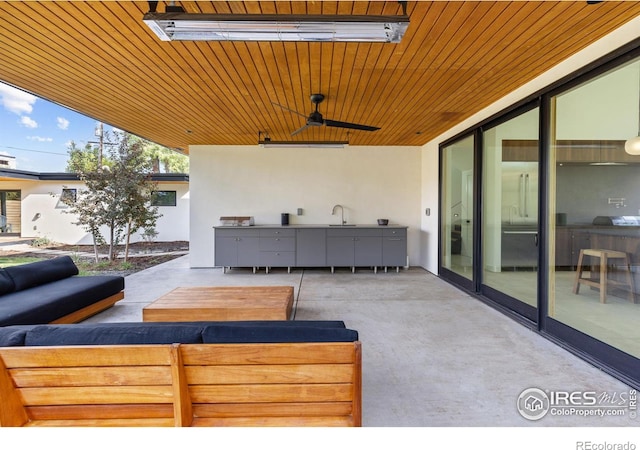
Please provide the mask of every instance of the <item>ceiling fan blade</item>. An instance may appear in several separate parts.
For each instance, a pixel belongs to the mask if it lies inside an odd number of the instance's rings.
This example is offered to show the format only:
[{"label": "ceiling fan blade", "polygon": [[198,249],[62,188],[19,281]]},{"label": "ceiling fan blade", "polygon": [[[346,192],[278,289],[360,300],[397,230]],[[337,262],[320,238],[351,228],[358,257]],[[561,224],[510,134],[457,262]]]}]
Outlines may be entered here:
[{"label": "ceiling fan blade", "polygon": [[325,119],[324,122],[326,126],[335,127],[346,128],[367,131],[375,131],[380,129],[380,127],[377,127],[352,123],[330,120]]},{"label": "ceiling fan blade", "polygon": [[272,104],[281,108],[288,111],[306,118],[307,116],[303,114],[286,107],[282,105],[278,104],[274,102],[271,102]]},{"label": "ceiling fan blade", "polygon": [[291,136],[294,136],[303,131],[311,125],[305,124],[307,125],[305,125],[297,130],[291,133]]}]

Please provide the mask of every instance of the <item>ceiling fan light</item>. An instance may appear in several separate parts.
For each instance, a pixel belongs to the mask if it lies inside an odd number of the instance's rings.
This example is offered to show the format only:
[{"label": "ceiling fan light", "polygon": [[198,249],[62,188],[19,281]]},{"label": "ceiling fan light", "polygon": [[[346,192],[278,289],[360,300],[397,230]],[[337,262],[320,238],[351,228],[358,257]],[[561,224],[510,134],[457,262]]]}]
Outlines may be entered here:
[{"label": "ceiling fan light", "polygon": [[637,136],[626,141],[625,144],[625,152],[631,155],[640,155],[640,136]]}]

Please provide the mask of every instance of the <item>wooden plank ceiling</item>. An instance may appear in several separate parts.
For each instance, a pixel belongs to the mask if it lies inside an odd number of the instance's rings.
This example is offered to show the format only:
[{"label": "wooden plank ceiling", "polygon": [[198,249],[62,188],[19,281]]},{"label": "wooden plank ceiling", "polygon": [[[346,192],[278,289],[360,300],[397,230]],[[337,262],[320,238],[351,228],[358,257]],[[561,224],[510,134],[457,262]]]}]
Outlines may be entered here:
[{"label": "wooden plank ceiling", "polygon": [[[143,14],[149,10],[147,1],[1,1],[0,6],[0,80],[104,122],[172,148],[188,149],[189,144],[256,145],[259,131],[267,131],[273,140],[348,140],[353,145],[421,145],[639,14],[640,2],[610,1],[590,6],[584,1],[520,1],[408,2],[409,30],[400,44],[340,43],[161,42],[141,21]],[[309,14],[400,14],[403,8],[395,1],[213,1],[177,1],[187,12]],[[382,127],[373,132],[314,126],[291,138],[291,133],[305,124],[305,118],[279,107],[275,103],[308,116],[314,108],[308,96],[314,93],[326,94],[320,109],[325,118]],[[158,11],[164,11],[166,2],[159,2]]]}]

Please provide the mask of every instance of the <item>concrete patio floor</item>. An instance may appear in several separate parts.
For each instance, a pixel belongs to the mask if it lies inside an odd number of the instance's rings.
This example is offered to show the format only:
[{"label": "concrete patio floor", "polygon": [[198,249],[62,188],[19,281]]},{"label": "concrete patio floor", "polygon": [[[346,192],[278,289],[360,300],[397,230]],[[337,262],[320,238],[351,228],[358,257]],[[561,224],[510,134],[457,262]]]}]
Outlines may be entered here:
[{"label": "concrete patio floor", "polygon": [[141,321],[143,306],[179,286],[287,285],[294,286],[294,319],[343,319],[347,326],[358,331],[363,347],[363,427],[527,427],[531,426],[592,427],[639,426],[640,420],[629,415],[597,417],[547,415],[539,421],[526,420],[517,411],[517,398],[525,389],[536,387],[546,391],[593,391],[603,393],[628,395],[629,387],[499,312],[420,268],[385,272],[338,270],[332,275],[329,270],[273,270],[267,275],[263,271],[253,274],[251,270],[236,269],[223,273],[222,269],[190,269],[188,255],[126,277],[125,298],[113,308],[91,318],[87,322]]}]

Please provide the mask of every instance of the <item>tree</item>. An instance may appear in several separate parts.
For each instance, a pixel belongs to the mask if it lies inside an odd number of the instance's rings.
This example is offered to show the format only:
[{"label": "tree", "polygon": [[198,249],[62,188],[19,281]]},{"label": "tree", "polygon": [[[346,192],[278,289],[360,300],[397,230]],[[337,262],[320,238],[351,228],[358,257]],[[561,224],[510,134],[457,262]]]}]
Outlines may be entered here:
[{"label": "tree", "polygon": [[69,157],[67,162],[66,171],[71,173],[88,172],[95,172],[98,168],[98,157],[99,149],[93,146],[89,143],[85,145],[84,149],[79,148],[74,141],[70,142],[68,151]]},{"label": "tree", "polygon": [[[157,207],[151,205],[152,196],[157,187],[151,180],[142,148],[144,142],[126,133],[118,132],[109,136],[109,141],[115,143],[107,148],[105,161],[109,161],[103,167],[93,171],[78,171],[79,177],[86,184],[86,189],[80,190],[75,201],[67,204],[71,207],[67,212],[78,215],[76,223],[92,234],[96,259],[98,261],[97,244],[109,243],[108,255],[110,262],[116,258],[116,246],[126,239],[125,262],[128,257],[128,251],[131,235],[141,228],[153,228],[160,215]],[[103,226],[108,229],[108,238],[103,237],[101,230]]]},{"label": "tree", "polygon": [[[157,144],[132,135],[127,138],[133,142],[139,142],[142,149],[143,167],[149,171],[155,173],[188,173],[189,169],[189,161],[188,157],[170,149]],[[73,140],[69,146],[68,151],[69,157],[67,164],[66,171],[73,173],[86,173],[98,171],[99,150],[98,146],[87,143],[84,148],[79,148]],[[108,137],[103,140],[106,142],[104,146],[107,150],[103,150],[102,166],[112,166],[113,162],[110,157],[108,149],[112,147],[115,142],[111,142],[110,136],[115,133],[104,133]]]},{"label": "tree", "polygon": [[152,171],[156,173],[162,172],[169,173],[189,173],[189,159],[187,157],[160,145],[146,141],[144,145],[144,150],[145,158],[149,160]]}]

